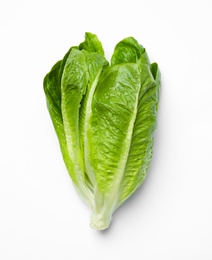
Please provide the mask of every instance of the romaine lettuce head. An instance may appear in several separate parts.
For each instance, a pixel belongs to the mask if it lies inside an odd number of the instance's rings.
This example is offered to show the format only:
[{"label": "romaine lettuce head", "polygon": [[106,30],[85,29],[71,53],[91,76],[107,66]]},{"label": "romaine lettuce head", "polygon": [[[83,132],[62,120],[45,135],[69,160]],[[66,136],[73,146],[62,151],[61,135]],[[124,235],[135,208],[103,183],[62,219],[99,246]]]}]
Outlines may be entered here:
[{"label": "romaine lettuce head", "polygon": [[110,224],[113,212],[128,198],[132,195],[145,180],[152,156],[155,129],[157,124],[156,120],[158,107],[160,83],[160,72],[156,63],[150,64],[146,51],[133,37],[128,37],[117,44],[113,53],[110,65],[104,56],[104,50],[96,35],[86,32],[84,41],[78,46],[71,47],[62,60],[58,61],[44,79],[44,88],[48,108],[59,142],[65,164],[75,187],[80,196],[91,207],[91,226],[99,230],[106,229]]}]

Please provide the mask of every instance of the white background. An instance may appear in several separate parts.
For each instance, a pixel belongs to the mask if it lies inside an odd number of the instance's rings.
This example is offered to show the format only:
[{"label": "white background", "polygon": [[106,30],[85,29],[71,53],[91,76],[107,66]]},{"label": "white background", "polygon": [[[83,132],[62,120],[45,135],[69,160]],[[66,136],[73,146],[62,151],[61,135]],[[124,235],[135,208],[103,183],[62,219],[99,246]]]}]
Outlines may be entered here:
[{"label": "white background", "polygon": [[[212,260],[212,85],[212,2],[208,0],[198,0],[158,1],[154,0],[104,1],[85,0],[75,1],[23,1],[8,0],[0,2],[0,154],[0,260],[81,260],[85,259],[118,260],[138,259],[149,260]],[[99,232],[89,227],[90,212],[87,206],[78,198],[63,163],[56,136],[46,107],[42,84],[43,78],[55,62],[62,58],[70,46],[77,45],[84,40],[85,31],[96,33],[102,42],[109,60],[116,43],[125,37],[133,36],[146,48],[152,62],[158,62],[162,75],[162,85],[154,154],[148,177],[142,188],[115,213],[111,227],[107,231]]]}]

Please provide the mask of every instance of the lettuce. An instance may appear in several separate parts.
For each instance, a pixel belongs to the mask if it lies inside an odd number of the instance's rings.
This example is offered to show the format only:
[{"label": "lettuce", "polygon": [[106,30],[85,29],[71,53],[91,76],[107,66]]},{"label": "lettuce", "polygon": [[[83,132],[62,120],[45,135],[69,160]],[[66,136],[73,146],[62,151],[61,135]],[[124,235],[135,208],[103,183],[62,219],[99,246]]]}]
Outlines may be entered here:
[{"label": "lettuce", "polygon": [[84,41],[78,46],[71,47],[62,60],[58,61],[44,78],[44,88],[48,109],[59,141],[61,150],[68,172],[78,193],[91,209],[91,227],[102,230],[109,226],[114,211],[128,198],[132,195],[145,180],[152,156],[158,106],[160,85],[160,72],[156,63],[150,64],[146,51],[133,37],[128,37],[117,44],[113,53],[110,65],[104,56],[104,50],[96,35],[86,32]]}]

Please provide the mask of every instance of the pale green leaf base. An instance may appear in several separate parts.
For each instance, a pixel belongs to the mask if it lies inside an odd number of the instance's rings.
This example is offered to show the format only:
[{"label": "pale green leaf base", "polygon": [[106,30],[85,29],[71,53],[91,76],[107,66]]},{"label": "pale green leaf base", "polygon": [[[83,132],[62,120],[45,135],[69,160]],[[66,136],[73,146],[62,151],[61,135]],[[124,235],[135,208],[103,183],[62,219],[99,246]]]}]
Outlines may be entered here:
[{"label": "pale green leaf base", "polygon": [[99,230],[103,230],[109,227],[110,223],[112,219],[112,216],[107,214],[100,214],[92,213],[91,217],[91,221],[90,226],[95,229]]}]

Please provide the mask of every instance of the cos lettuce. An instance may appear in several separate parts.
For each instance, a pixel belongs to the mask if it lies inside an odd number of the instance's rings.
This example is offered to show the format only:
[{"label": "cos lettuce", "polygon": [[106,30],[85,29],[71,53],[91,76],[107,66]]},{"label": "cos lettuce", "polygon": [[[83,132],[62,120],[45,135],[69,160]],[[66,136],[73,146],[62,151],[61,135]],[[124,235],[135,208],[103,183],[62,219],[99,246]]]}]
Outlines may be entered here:
[{"label": "cos lettuce", "polygon": [[112,214],[127,198],[133,194],[144,181],[150,164],[153,148],[153,138],[156,127],[156,119],[159,99],[160,79],[160,72],[156,63],[150,64],[146,51],[133,37],[126,38],[116,45],[110,64],[104,56],[104,51],[101,44],[96,35],[86,32],[84,42],[77,46],[70,48],[62,60],[58,61],[44,79],[44,89],[48,108],[59,142],[65,164],[76,189],[85,202],[90,206],[92,212],[91,217],[91,227],[101,230],[107,228],[111,221]]}]

